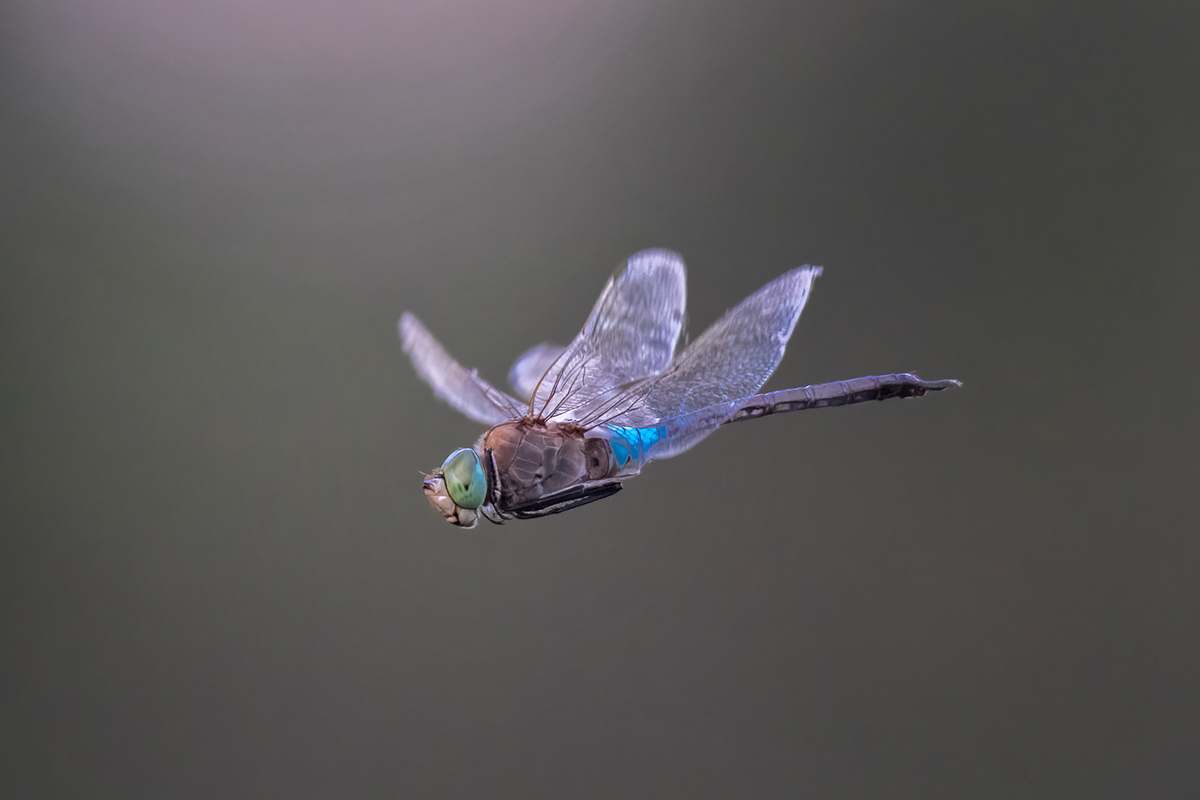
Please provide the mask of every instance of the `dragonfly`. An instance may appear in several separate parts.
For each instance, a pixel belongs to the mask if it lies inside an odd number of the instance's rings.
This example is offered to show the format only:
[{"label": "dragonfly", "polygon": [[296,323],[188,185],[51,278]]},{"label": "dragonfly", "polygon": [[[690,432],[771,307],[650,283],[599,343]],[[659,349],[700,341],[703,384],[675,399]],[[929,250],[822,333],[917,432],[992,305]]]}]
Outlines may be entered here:
[{"label": "dragonfly", "polygon": [[420,377],[432,387],[436,396],[488,428],[472,447],[455,450],[440,467],[423,478],[423,492],[447,521],[462,527],[473,528],[481,515],[494,523],[560,513],[614,495],[651,460],[675,456],[687,451],[723,425],[791,411],[911,397],[962,385],[958,380],[925,381],[910,373],[871,376],[763,393],[758,391],[777,367],[821,267],[805,266],[786,272],[748,297],[676,354],[685,318],[685,265],[678,253],[656,248],[635,254],[610,277],[578,335],[567,347],[539,344],[518,357],[508,376],[515,395],[501,391],[454,360],[414,315],[405,311],[398,322],[402,345]]}]

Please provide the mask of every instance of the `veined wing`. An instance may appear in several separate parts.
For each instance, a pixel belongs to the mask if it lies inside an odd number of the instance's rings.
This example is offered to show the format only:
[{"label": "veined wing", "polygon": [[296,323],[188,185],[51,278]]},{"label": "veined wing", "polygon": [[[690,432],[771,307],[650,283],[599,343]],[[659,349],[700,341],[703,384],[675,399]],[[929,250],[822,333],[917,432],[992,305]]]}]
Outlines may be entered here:
[{"label": "veined wing", "polygon": [[530,399],[544,375],[553,370],[553,374],[547,379],[551,384],[557,372],[557,365],[566,347],[544,343],[535,346],[518,357],[509,373],[508,379],[518,398],[526,402]]},{"label": "veined wing", "polygon": [[399,330],[404,351],[408,354],[419,376],[430,385],[437,396],[472,419],[489,426],[520,417],[525,413],[524,405],[505,393],[493,387],[473,370],[468,371],[452,358],[414,315],[405,312],[399,320]]},{"label": "veined wing", "polygon": [[681,453],[703,439],[761,387],[779,364],[797,320],[809,296],[814,279],[821,273],[820,267],[802,267],[786,273],[752,294],[699,336],[664,374],[635,390],[643,395],[637,406],[606,421],[614,425],[639,428],[658,425],[663,421],[674,421],[657,433],[651,457],[662,458]]},{"label": "veined wing", "polygon": [[677,253],[665,250],[646,250],[632,256],[610,279],[579,334],[532,386],[522,385],[551,351],[547,344],[533,349],[518,360],[510,376],[516,376],[519,389],[531,389],[533,412],[554,419],[572,418],[572,411],[584,406],[595,407],[620,394],[622,386],[659,374],[671,364],[683,323],[686,299],[685,266]]}]

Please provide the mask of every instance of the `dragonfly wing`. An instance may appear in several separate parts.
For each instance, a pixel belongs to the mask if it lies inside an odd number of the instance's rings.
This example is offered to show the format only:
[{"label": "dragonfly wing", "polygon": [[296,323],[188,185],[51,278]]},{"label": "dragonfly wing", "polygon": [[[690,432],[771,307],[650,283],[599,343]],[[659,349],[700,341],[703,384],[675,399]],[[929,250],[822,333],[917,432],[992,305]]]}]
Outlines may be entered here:
[{"label": "dragonfly wing", "polygon": [[593,408],[607,397],[617,397],[626,384],[659,374],[671,364],[683,324],[686,299],[685,266],[678,254],[665,250],[647,250],[634,255],[610,279],[580,332],[536,387],[533,411],[554,419],[572,418],[571,412],[584,406]]},{"label": "dragonfly wing", "polygon": [[[509,381],[518,398],[527,402],[532,395],[541,379],[554,367],[566,348],[548,344],[539,344],[526,352],[517,359],[509,373]],[[553,374],[547,379],[553,382]]]},{"label": "dragonfly wing", "polygon": [[641,427],[660,424],[664,426],[649,456],[659,458],[679,454],[699,442],[735,411],[746,398],[755,394],[779,364],[797,320],[821,268],[807,266],[790,271],[761,288],[711,326],[686,349],[668,370],[642,390],[645,394],[638,407],[611,420],[612,424]]},{"label": "dragonfly wing", "polygon": [[489,426],[520,417],[524,412],[523,404],[494,387],[478,376],[474,370],[467,370],[452,358],[414,315],[405,312],[399,320],[399,330],[403,347],[421,378],[433,388],[434,394],[472,419]]}]

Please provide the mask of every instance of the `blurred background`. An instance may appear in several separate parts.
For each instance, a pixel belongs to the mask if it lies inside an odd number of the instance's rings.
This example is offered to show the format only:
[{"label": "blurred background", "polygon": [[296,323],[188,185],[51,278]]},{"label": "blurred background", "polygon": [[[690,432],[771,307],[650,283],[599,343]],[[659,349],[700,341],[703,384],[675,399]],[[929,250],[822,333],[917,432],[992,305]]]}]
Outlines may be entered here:
[{"label": "blurred background", "polygon": [[[0,793],[7,797],[1195,797],[1200,708],[1196,269],[1200,246],[1200,11],[1194,3],[703,2],[210,0],[198,4],[16,0],[0,9],[0,322],[1,326]],[[514,357],[536,342],[570,340],[614,267],[647,246],[677,249],[688,262],[690,335],[784,270],[807,262],[826,266],[770,389],[900,370],[964,381],[964,388],[924,398],[782,416],[724,429],[681,458],[654,463],[614,498],[553,518],[462,531],[445,524],[420,493],[420,476],[482,430],[433,398],[401,354],[394,323],[404,309],[417,313],[455,356],[500,385]]]}]

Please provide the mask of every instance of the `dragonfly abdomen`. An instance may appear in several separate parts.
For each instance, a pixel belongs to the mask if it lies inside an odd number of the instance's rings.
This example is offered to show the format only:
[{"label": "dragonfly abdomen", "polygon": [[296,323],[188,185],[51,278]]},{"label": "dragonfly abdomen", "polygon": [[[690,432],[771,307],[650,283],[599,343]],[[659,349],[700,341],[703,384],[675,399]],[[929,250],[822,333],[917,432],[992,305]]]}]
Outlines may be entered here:
[{"label": "dragonfly abdomen", "polygon": [[816,408],[855,404],[870,401],[923,396],[928,391],[937,391],[961,385],[957,380],[925,381],[910,373],[895,374],[863,377],[761,394],[748,399],[724,424],[779,413]]},{"label": "dragonfly abdomen", "polygon": [[602,426],[612,435],[609,442],[618,466],[624,466],[631,461],[639,462],[649,456],[649,451],[661,440],[665,430],[661,427],[625,427],[609,425]]}]

